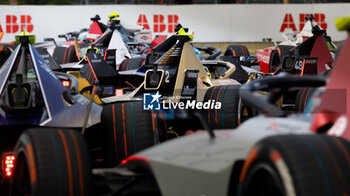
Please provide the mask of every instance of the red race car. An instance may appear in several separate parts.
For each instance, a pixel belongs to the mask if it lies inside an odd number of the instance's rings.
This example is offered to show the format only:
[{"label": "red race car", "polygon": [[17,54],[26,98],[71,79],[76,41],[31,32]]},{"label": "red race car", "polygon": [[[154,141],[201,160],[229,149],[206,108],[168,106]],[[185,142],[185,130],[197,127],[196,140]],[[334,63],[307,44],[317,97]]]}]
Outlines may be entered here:
[{"label": "red race car", "polygon": [[[259,50],[256,51],[258,61],[259,61],[260,70],[265,73],[272,73],[276,71],[281,65],[284,56],[288,55],[291,49],[292,49],[299,45],[305,41],[309,38],[315,36],[313,32],[314,27],[318,26],[320,29],[322,28],[313,21],[313,15],[311,14],[310,16],[305,18],[307,22],[301,32],[297,34],[292,32],[288,32],[283,34],[286,40],[273,47],[268,48]],[[324,33],[324,37],[327,43],[329,50],[332,51],[336,48],[331,41],[330,37],[325,34]]]}]

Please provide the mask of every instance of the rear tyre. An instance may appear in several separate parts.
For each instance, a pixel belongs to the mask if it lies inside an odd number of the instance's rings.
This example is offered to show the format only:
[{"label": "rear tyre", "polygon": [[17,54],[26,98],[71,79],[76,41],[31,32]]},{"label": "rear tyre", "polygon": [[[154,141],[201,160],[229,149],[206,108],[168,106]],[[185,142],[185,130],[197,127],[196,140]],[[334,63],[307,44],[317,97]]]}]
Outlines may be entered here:
[{"label": "rear tyre", "polygon": [[10,56],[12,53],[12,52],[8,47],[4,47],[1,51],[0,49],[0,69],[2,66]]},{"label": "rear tyre", "polygon": [[143,110],[143,102],[121,102],[119,103],[109,104],[104,106],[101,118],[101,123],[103,127],[103,136],[105,142],[103,147],[105,155],[104,156],[104,163],[108,166],[114,166],[120,163],[124,159],[131,155],[144,149],[159,143],[160,134],[158,131],[158,118],[154,112]]},{"label": "rear tyre", "polygon": [[346,195],[350,194],[350,188],[347,183],[350,179],[350,163],[348,158],[350,155],[350,143],[341,138],[324,135],[309,135],[285,135],[268,137],[260,141],[257,145],[253,147],[247,158],[242,170],[239,182],[240,195],[330,195]]},{"label": "rear tyre", "polygon": [[230,55],[237,56],[242,56],[249,57],[250,55],[248,50],[246,46],[240,45],[231,45],[229,46],[228,46],[224,54],[226,56],[232,56]]},{"label": "rear tyre", "polygon": [[221,102],[221,109],[214,109],[210,108],[207,110],[203,110],[203,116],[206,122],[210,128],[215,129],[226,129],[233,128],[237,127],[240,123],[249,118],[253,114],[251,108],[245,107],[239,95],[239,91],[240,85],[228,85],[226,86],[217,86],[209,88],[206,93],[204,98],[204,102],[211,100],[217,102]]},{"label": "rear tyre", "polygon": [[292,48],[293,50],[293,46],[280,45],[276,47],[276,50],[275,50],[271,53],[269,65],[269,71],[270,73],[274,73],[281,65],[281,64],[283,57],[287,55]]},{"label": "rear tyre", "polygon": [[71,130],[48,128],[33,128],[23,133],[17,143],[15,150],[16,159],[14,175],[11,191],[11,195],[55,196],[64,195],[80,196],[81,195],[91,195],[92,179],[89,154],[84,139],[81,134],[75,131]]},{"label": "rear tyre", "polygon": [[[238,56],[249,57],[250,55],[249,51],[246,46],[240,45],[232,45],[228,46],[224,54],[224,56]],[[248,61],[244,61],[243,64],[245,66],[250,67],[250,62]]]},{"label": "rear tyre", "polygon": [[75,47],[73,46],[65,47],[61,46],[57,46],[54,50],[53,54],[53,58],[59,65],[69,63],[76,62],[78,61],[78,57],[76,55]]},{"label": "rear tyre", "polygon": [[125,59],[122,61],[119,67],[119,71],[125,71],[130,70],[137,69],[144,63],[145,59],[146,58],[140,57],[136,57],[138,58]]},{"label": "rear tyre", "polygon": [[281,63],[281,59],[277,51],[275,50],[273,51],[272,51],[270,59],[271,59],[269,65],[269,73],[273,73],[276,72],[279,67],[280,67]]}]

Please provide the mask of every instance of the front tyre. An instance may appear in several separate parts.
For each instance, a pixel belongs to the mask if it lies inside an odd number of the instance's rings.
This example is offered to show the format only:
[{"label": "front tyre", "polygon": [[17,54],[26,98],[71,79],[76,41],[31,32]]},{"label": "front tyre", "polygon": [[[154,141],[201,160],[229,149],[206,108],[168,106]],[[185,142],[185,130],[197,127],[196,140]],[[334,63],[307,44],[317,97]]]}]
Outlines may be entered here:
[{"label": "front tyre", "polygon": [[349,159],[350,153],[350,143],[341,138],[324,135],[310,135],[285,135],[268,137],[262,140],[252,148],[243,166],[239,181],[240,196],[253,195],[267,195],[306,196],[315,195],[319,196],[324,195],[350,195],[350,188],[347,183],[350,181],[350,164]]}]

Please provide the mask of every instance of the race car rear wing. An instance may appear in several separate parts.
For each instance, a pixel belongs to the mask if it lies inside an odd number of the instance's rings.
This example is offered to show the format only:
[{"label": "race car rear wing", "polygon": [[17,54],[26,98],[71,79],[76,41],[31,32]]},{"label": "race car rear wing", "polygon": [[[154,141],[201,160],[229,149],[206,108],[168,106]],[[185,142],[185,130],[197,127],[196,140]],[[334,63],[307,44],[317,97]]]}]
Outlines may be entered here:
[{"label": "race car rear wing", "polygon": [[323,38],[327,35],[326,34],[325,30],[320,29],[318,26],[314,26],[313,31],[314,36],[309,38],[298,46],[291,50],[291,54],[294,54],[295,56],[299,56],[302,58],[307,56],[312,57],[318,57],[317,64],[317,73],[322,73],[326,71],[333,66],[334,62],[332,56],[328,47],[325,39]]},{"label": "race car rear wing", "polygon": [[308,74],[311,75],[317,75],[318,73],[318,68],[317,64],[318,60],[318,57],[298,56],[287,56],[283,58],[282,63],[281,70],[284,71],[288,72],[292,74],[297,74],[301,76]]}]

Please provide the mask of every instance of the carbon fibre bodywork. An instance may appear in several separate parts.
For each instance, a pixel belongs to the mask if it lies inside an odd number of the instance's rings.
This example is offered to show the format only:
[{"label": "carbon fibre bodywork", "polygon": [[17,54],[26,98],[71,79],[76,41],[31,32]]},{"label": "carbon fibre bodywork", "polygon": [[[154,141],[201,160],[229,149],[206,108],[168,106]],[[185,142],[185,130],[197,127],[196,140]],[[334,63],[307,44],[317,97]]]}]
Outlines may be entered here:
[{"label": "carbon fibre bodywork", "polygon": [[[41,109],[36,111],[23,109],[8,109],[4,100],[7,95],[6,92],[9,81],[13,79],[20,54],[20,52],[24,47],[23,45],[19,45],[0,70],[0,76],[2,79],[0,82],[0,92],[2,98],[0,104],[2,106],[0,109],[0,125],[29,125],[38,126],[61,127],[69,127],[74,128],[83,126],[83,122],[87,112],[87,107],[89,100],[81,95],[71,95],[66,89],[45,61],[35,49],[32,45],[28,45],[28,49],[26,58],[31,62],[32,68],[31,72],[34,76],[30,80],[36,81],[38,90],[36,94],[31,94],[31,96],[38,97],[44,101]],[[90,116],[88,122],[88,127],[100,122],[100,116],[102,108],[96,104],[93,104]],[[35,108],[39,105],[34,105],[33,101],[31,108]]]}]

